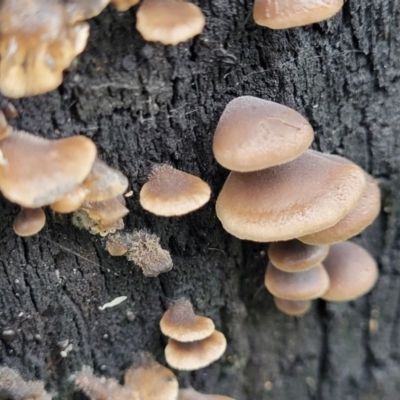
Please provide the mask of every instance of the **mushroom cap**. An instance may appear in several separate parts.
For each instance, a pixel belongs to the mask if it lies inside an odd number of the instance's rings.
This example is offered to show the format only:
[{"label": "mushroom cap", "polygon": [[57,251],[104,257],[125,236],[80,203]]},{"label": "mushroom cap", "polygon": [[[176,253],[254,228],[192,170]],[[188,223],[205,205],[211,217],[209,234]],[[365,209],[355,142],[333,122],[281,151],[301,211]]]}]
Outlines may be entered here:
[{"label": "mushroom cap", "polygon": [[0,110],[0,140],[1,140],[8,136],[12,133],[12,129],[11,127],[8,123],[6,119],[5,115],[1,109]]},{"label": "mushroom cap", "polygon": [[[331,227],[299,238],[299,240],[305,243],[317,245],[337,243],[348,239],[358,234],[373,222],[380,213],[381,205],[381,196],[379,187],[375,179],[364,171],[366,179],[366,187],[362,196],[354,209],[350,213],[346,215],[337,223]],[[323,154],[323,156],[328,158],[333,161],[344,164],[354,164],[349,160],[336,155]]]},{"label": "mushroom cap", "polygon": [[271,294],[282,299],[295,301],[304,300],[310,300],[321,297],[329,288],[329,277],[323,266],[319,264],[307,270],[295,273],[290,273],[279,270],[270,262],[267,267],[265,278],[265,285]]},{"label": "mushroom cap", "polygon": [[185,370],[187,371],[199,369],[209,365],[220,358],[226,350],[226,340],[224,335],[218,331],[214,331],[210,336],[200,341],[188,342],[179,342],[173,339],[169,338],[168,343],[165,349],[165,355],[167,363],[172,367],[178,370]]},{"label": "mushroom cap", "polygon": [[131,387],[139,392],[141,400],[153,400],[157,399],[168,400],[176,400],[178,395],[178,382],[176,376],[167,368],[157,362],[147,353],[142,352],[140,355],[141,360],[138,364],[131,367],[126,371],[124,378],[125,386]]},{"label": "mushroom cap", "polygon": [[197,316],[194,312],[192,304],[187,300],[182,299],[172,304],[164,314],[160,322],[160,327],[163,334],[180,342],[190,342],[205,339],[211,335],[215,329],[213,321],[209,318],[201,316]]},{"label": "mushroom cap", "polygon": [[307,120],[295,110],[280,104],[250,96],[241,96],[229,102],[221,116],[214,135],[213,144],[213,150],[215,158],[222,166],[233,171],[246,172],[259,170],[288,162],[296,158],[309,147],[314,137],[313,129]]},{"label": "mushroom cap", "polygon": [[44,226],[46,221],[46,217],[44,212],[42,208],[22,208],[21,210],[15,219],[13,225],[14,232],[21,237],[25,237],[33,235],[39,232]]},{"label": "mushroom cap", "polygon": [[277,308],[282,312],[288,315],[293,316],[302,316],[310,310],[311,306],[311,300],[297,300],[297,301],[282,299],[274,296],[274,302]]},{"label": "mushroom cap", "polygon": [[67,193],[64,197],[54,203],[50,204],[50,208],[54,211],[60,213],[69,213],[73,212],[77,210],[81,207],[84,202],[89,191],[81,185],[79,185],[71,191]]},{"label": "mushroom cap", "polygon": [[109,236],[106,243],[106,249],[110,255],[115,256],[121,256],[126,254],[130,249],[132,245],[132,236],[128,234],[124,233],[116,233],[116,234]]},{"label": "mushroom cap", "polygon": [[158,41],[166,45],[174,45],[187,40],[201,33],[205,24],[205,18],[201,10],[197,5],[181,0],[144,0],[140,6],[136,14],[137,20],[136,27],[146,41]]},{"label": "mushroom cap", "polygon": [[65,4],[65,9],[68,16],[68,20],[70,24],[74,24],[77,22],[83,21],[94,17],[100,14],[103,10],[108,4],[110,0],[68,0]]},{"label": "mushroom cap", "polygon": [[155,166],[152,171],[147,182],[143,186],[140,192],[140,204],[146,210],[154,214],[161,216],[178,216],[186,214],[199,208],[206,204],[210,198],[211,192],[210,188],[207,183],[195,176],[176,169],[166,164]]},{"label": "mushroom cap", "polygon": [[212,394],[211,395],[199,393],[192,388],[188,388],[184,389],[180,389],[179,391],[179,395],[177,400],[235,400],[232,398],[227,396]]},{"label": "mushroom cap", "polygon": [[265,26],[271,29],[283,29],[307,25],[323,21],[333,16],[340,11],[343,6],[343,0],[259,0],[255,0],[253,11],[253,18],[258,25]]},{"label": "mushroom cap", "polygon": [[301,242],[296,239],[288,241],[283,241],[270,243],[268,250],[268,257],[275,267],[283,271],[290,272],[298,272],[310,268],[323,261],[326,257],[329,250],[329,246],[325,245],[318,246],[308,245]]},{"label": "mushroom cap", "polygon": [[64,139],[54,140],[48,140],[20,131],[13,131],[13,133],[0,142],[0,147],[7,165],[0,166],[0,189],[6,198],[24,207],[36,208],[51,204],[62,198],[84,180],[89,173],[96,157],[97,149],[91,140],[82,136],[75,136]]},{"label": "mushroom cap", "polygon": [[324,266],[330,278],[330,286],[328,290],[322,297],[324,300],[333,301],[349,301],[359,297],[370,291],[375,284],[378,278],[378,269],[376,261],[373,258],[363,247],[351,242],[347,241],[331,245],[328,256],[324,262]]},{"label": "mushroom cap", "polygon": [[320,156],[316,152],[309,150],[291,162],[259,171],[245,173],[233,172],[229,175],[218,197],[216,204],[216,213],[226,231],[239,238],[262,242],[289,240],[322,230],[335,224],[353,209],[361,197],[366,186],[364,172],[358,166],[351,164],[340,164]]},{"label": "mushroom cap", "polygon": [[114,5],[117,10],[122,12],[127,10],[133,6],[139,3],[140,0],[110,0],[110,3]]}]

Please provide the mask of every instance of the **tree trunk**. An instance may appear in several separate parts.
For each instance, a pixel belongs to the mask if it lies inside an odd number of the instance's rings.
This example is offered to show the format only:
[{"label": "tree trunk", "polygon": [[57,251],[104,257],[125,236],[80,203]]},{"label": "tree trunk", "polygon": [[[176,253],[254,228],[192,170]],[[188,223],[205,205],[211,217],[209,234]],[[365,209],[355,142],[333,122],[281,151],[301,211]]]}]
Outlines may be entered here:
[{"label": "tree trunk", "polygon": [[[67,379],[84,365],[92,366],[96,374],[121,378],[135,351],[148,350],[162,362],[166,339],[160,332],[159,321],[170,300],[187,296],[198,313],[211,317],[228,339],[228,348],[222,359],[199,371],[178,374],[182,386],[191,385],[202,392],[224,394],[239,399],[299,400],[396,399],[400,394],[399,234],[400,160],[400,21],[398,0],[348,0],[340,14],[326,22],[302,28],[274,31],[255,25],[251,15],[252,1],[199,0],[208,21],[204,32],[193,40],[175,47],[145,42],[135,29],[135,8],[120,14],[111,6],[91,22],[91,36],[86,50],[67,74],[61,88],[45,95],[14,101],[20,116],[11,125],[51,139],[82,133],[96,141],[101,159],[128,175],[133,196],[126,199],[130,213],[125,219],[125,230],[146,229],[160,236],[163,247],[170,250],[174,263],[173,270],[156,278],[145,278],[139,268],[122,257],[110,257],[104,247],[104,239],[73,227],[70,216],[47,212],[48,223],[40,234],[26,239],[17,237],[11,228],[18,208],[2,199],[0,252],[0,332],[12,328],[17,334],[13,340],[0,340],[0,363],[18,369],[25,379],[41,379],[62,399],[84,399]],[[225,104],[239,95],[250,95],[279,102],[295,109],[307,117],[317,132],[313,148],[349,157],[379,180],[383,197],[383,211],[375,223],[355,239],[376,257],[380,265],[380,279],[371,293],[354,302],[334,304],[316,300],[311,311],[302,318],[288,317],[277,311],[263,283],[267,262],[266,245],[238,240],[224,231],[214,212],[215,200],[228,173],[214,161],[211,147],[213,133]],[[212,199],[205,207],[184,217],[164,218],[149,214],[140,207],[137,196],[152,166],[163,161],[205,179],[213,189]],[[119,296],[127,296],[126,302],[101,312],[97,307]],[[60,354],[60,342],[68,340],[74,347],[64,359]]]}]

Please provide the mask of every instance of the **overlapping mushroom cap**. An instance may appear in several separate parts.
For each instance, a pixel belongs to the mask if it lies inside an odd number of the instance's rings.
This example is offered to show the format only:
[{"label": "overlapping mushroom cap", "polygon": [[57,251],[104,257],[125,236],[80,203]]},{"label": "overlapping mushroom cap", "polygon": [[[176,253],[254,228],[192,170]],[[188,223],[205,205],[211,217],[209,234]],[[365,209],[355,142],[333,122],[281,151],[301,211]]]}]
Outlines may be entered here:
[{"label": "overlapping mushroom cap", "polygon": [[324,20],[330,18],[340,11],[343,6],[343,0],[255,0],[253,12],[254,21],[258,24],[273,29],[283,29],[302,26],[323,21]]},{"label": "overlapping mushroom cap", "polygon": [[351,164],[340,164],[320,156],[316,152],[308,150],[295,160],[284,164],[259,171],[246,173],[231,172],[218,197],[216,205],[216,212],[225,230],[239,238],[262,242],[289,240],[325,229],[335,224],[355,207],[366,187],[366,181],[364,173],[358,166]]},{"label": "overlapping mushroom cap", "polygon": [[185,389],[180,389],[179,391],[179,395],[177,400],[235,400],[232,398],[227,396],[212,394],[203,394],[196,391],[192,388],[189,388]]},{"label": "overlapping mushroom cap", "polygon": [[290,300],[282,299],[278,297],[274,296],[274,302],[277,308],[282,312],[288,315],[293,316],[301,316],[308,312],[311,307],[311,300]]},{"label": "overlapping mushroom cap", "polygon": [[280,104],[250,96],[243,96],[234,99],[226,107],[221,116],[214,135],[213,144],[213,150],[215,158],[222,166],[233,171],[246,172],[254,171],[285,163],[294,159],[304,152],[310,145],[314,137],[313,129],[307,120],[296,111]]}]

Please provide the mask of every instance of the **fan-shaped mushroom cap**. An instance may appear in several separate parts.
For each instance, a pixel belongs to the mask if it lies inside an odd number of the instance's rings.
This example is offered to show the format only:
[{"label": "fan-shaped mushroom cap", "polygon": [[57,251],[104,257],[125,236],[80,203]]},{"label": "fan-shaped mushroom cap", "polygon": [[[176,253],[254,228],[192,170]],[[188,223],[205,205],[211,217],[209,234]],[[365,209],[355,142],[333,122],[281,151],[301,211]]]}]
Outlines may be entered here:
[{"label": "fan-shaped mushroom cap", "polygon": [[44,226],[46,221],[46,217],[44,212],[42,208],[22,208],[20,212],[14,221],[13,228],[15,233],[20,236],[24,237],[33,235],[39,232]]},{"label": "fan-shaped mushroom cap", "polygon": [[167,368],[157,362],[147,353],[140,353],[140,363],[129,368],[126,372],[124,378],[125,385],[139,391],[141,400],[154,400],[158,399],[167,400],[176,400],[178,395],[178,381],[174,374]]},{"label": "fan-shaped mushroom cap", "polygon": [[308,150],[294,161],[260,171],[245,173],[231,172],[218,197],[216,204],[216,212],[225,230],[239,238],[262,242],[288,240],[319,231],[335,224],[353,209],[361,197],[366,186],[365,174],[358,166],[351,164],[340,164],[320,156],[316,152]]},{"label": "fan-shaped mushroom cap", "polygon": [[232,398],[227,396],[212,394],[211,395],[199,393],[192,388],[188,388],[186,389],[180,389],[179,391],[179,395],[177,400],[236,400]]},{"label": "fan-shaped mushroom cap", "polygon": [[226,340],[224,335],[218,331],[214,331],[210,336],[203,340],[191,342],[179,342],[170,338],[165,349],[165,355],[167,363],[172,367],[179,370],[186,370],[186,371],[199,369],[209,365],[221,357],[226,348]]},{"label": "fan-shaped mushroom cap", "polygon": [[302,300],[311,300],[322,296],[329,289],[329,277],[322,265],[319,264],[307,270],[295,273],[290,273],[282,271],[274,267],[272,263],[270,262],[267,267],[265,278],[265,285],[271,294],[282,299],[297,301]]},{"label": "fan-shaped mushroom cap", "polygon": [[51,209],[56,212],[61,213],[69,213],[73,212],[77,210],[81,207],[85,200],[89,192],[90,191],[81,185],[79,185],[71,191],[67,193],[64,197],[50,205]]},{"label": "fan-shaped mushroom cap", "polygon": [[155,166],[152,171],[147,182],[143,186],[140,192],[140,204],[146,210],[154,214],[161,216],[178,216],[186,214],[199,208],[208,202],[211,194],[211,190],[207,183],[195,176],[176,169],[166,164]]},{"label": "fan-shaped mushroom cap", "polygon": [[290,272],[298,272],[310,268],[323,261],[327,255],[329,250],[329,246],[314,246],[305,244],[295,239],[294,240],[286,241],[274,242],[269,245],[268,252],[268,257],[275,267],[283,271]]},{"label": "fan-shaped mushroom cap", "polygon": [[6,198],[24,207],[37,208],[53,203],[62,198],[84,180],[89,173],[96,157],[96,147],[90,139],[82,136],[75,136],[58,140],[48,140],[20,131],[13,131],[13,133],[0,142],[0,148],[7,165],[0,166],[0,189]]},{"label": "fan-shaped mushroom cap", "polygon": [[283,29],[302,26],[315,23],[320,22],[333,16],[343,8],[343,0],[259,0],[255,0],[253,11],[253,16],[255,21],[258,25],[265,26],[272,29]]},{"label": "fan-shaped mushroom cap", "polygon": [[[373,177],[366,173],[365,174],[367,185],[361,198],[354,209],[350,213],[346,215],[337,223],[331,227],[299,238],[302,242],[315,245],[324,244],[330,244],[340,242],[348,239],[358,234],[373,222],[379,214],[381,206],[381,199],[379,187]],[[334,155],[320,154],[328,158],[333,161],[344,164],[353,164],[350,160]]]},{"label": "fan-shaped mushroom cap", "polygon": [[310,310],[311,306],[311,300],[288,300],[279,298],[274,295],[274,302],[277,308],[282,312],[288,315],[293,316],[302,316]]},{"label": "fan-shaped mushroom cap", "polygon": [[122,12],[127,10],[133,6],[139,3],[140,0],[110,0],[110,3],[114,5],[117,10]]},{"label": "fan-shaped mushroom cap", "polygon": [[144,0],[138,10],[136,27],[146,41],[158,41],[166,45],[174,45],[187,40],[201,33],[205,24],[205,18],[199,7],[194,4],[181,0]]},{"label": "fan-shaped mushroom cap", "polygon": [[313,129],[306,119],[296,111],[280,104],[250,96],[243,96],[230,101],[221,116],[214,135],[213,144],[213,150],[215,158],[222,166],[233,171],[246,172],[254,171],[285,163],[296,158],[309,147],[314,137]]},{"label": "fan-shaped mushroom cap", "polygon": [[346,241],[332,245],[328,255],[324,262],[324,266],[330,278],[330,286],[328,290],[322,297],[324,300],[333,301],[349,301],[359,297],[370,291],[375,284],[378,278],[378,270],[376,262],[370,254],[362,247],[354,243]]},{"label": "fan-shaped mushroom cap", "polygon": [[213,321],[209,318],[201,316],[197,316],[194,312],[192,304],[187,300],[182,299],[172,304],[164,314],[160,322],[160,327],[163,334],[180,342],[188,342],[201,340],[211,335],[215,329]]}]

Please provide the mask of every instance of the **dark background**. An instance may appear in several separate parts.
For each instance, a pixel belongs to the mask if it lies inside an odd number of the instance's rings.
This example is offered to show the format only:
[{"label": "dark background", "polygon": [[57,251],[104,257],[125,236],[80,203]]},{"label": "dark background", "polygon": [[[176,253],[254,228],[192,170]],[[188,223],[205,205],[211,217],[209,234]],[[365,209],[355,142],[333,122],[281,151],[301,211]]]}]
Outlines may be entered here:
[{"label": "dark background", "polygon": [[[34,237],[23,239],[14,234],[11,226],[19,208],[1,198],[0,241],[0,330],[13,329],[18,333],[12,341],[0,340],[0,363],[18,369],[25,379],[43,379],[50,390],[57,391],[60,399],[82,399],[67,378],[84,365],[92,366],[96,374],[120,378],[137,350],[148,350],[162,362],[166,341],[157,325],[170,300],[185,296],[193,302],[196,312],[211,317],[228,339],[228,348],[221,360],[202,370],[178,374],[182,386],[190,384],[203,392],[225,394],[240,400],[268,399],[299,400],[397,399],[400,394],[399,228],[400,168],[400,21],[398,0],[347,0],[342,13],[325,23],[277,32],[255,25],[251,16],[252,1],[199,0],[208,22],[202,35],[175,47],[145,42],[135,29],[136,6],[123,14],[110,7],[92,21],[88,46],[74,67],[66,73],[63,86],[45,95],[14,101],[20,116],[11,125],[51,139],[82,133],[95,141],[102,159],[128,176],[134,195],[127,199],[126,231],[145,229],[160,236],[163,247],[170,250],[174,263],[173,270],[156,278],[146,278],[132,262],[107,255],[102,238],[72,227],[70,215],[55,215],[47,209],[48,222],[44,230]],[[380,181],[383,211],[375,223],[354,240],[367,248],[379,261],[381,278],[371,293],[355,302],[336,304],[316,301],[311,311],[300,319],[289,317],[277,311],[262,282],[267,261],[266,245],[241,241],[224,232],[214,213],[215,200],[228,173],[214,161],[211,149],[213,131],[226,104],[239,95],[251,95],[285,104],[308,118],[317,133],[313,148],[349,157]],[[158,218],[141,209],[137,196],[153,164],[165,162],[201,177],[213,187],[212,200],[200,210],[180,218]],[[123,294],[129,298],[116,308],[99,311],[97,307]],[[58,343],[68,339],[74,348],[63,360]]]}]

